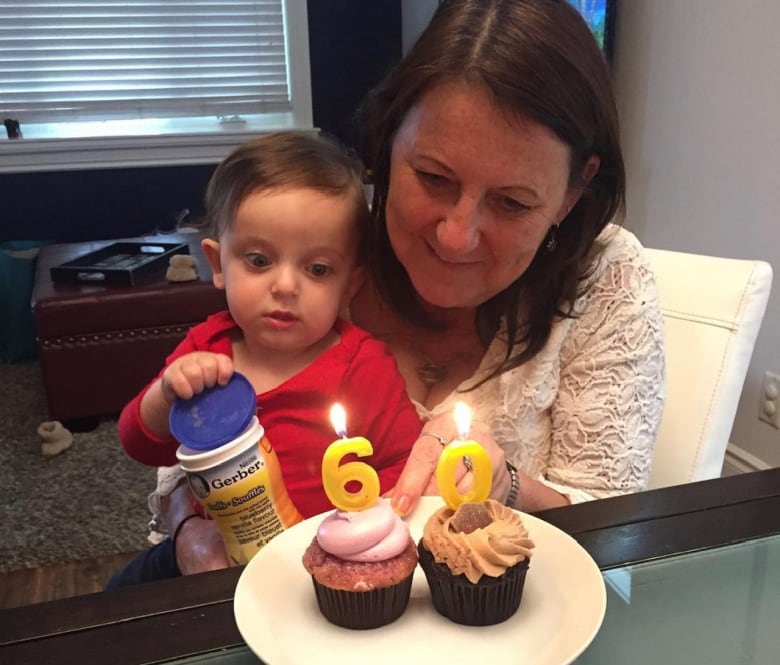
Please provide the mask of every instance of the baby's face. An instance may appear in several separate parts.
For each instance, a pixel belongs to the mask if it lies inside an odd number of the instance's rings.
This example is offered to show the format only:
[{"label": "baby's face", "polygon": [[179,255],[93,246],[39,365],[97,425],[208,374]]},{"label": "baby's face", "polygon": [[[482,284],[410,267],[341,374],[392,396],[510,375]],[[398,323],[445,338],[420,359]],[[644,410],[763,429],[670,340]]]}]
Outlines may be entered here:
[{"label": "baby's face", "polygon": [[310,189],[290,188],[250,194],[240,205],[232,225],[219,239],[219,274],[215,274],[215,283],[225,289],[230,310],[248,342],[276,352],[316,350],[318,345],[330,346],[329,334],[339,313],[354,293],[357,286],[356,256],[357,232],[353,222],[353,208],[347,196],[335,196]]}]

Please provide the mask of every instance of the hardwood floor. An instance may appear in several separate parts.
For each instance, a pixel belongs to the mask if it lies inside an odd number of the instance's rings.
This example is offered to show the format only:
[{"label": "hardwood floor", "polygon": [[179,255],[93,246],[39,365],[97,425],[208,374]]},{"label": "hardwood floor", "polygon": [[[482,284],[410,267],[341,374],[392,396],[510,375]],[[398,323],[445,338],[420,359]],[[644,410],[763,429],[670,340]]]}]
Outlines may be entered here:
[{"label": "hardwood floor", "polygon": [[37,603],[101,591],[112,573],[134,557],[136,553],[130,553],[87,560],[14,571],[7,573],[0,573],[0,608],[8,608]]}]

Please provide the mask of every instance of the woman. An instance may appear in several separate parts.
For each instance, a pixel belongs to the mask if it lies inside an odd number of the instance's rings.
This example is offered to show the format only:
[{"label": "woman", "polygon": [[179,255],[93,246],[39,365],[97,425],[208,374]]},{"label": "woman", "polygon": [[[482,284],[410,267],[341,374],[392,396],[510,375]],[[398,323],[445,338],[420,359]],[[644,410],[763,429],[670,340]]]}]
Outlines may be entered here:
[{"label": "woman", "polygon": [[[349,308],[354,322],[389,344],[425,424],[392,496],[397,511],[406,515],[423,493],[435,492],[433,474],[442,446],[457,435],[451,411],[456,400],[465,400],[476,418],[471,433],[489,452],[494,474],[491,496],[527,512],[646,488],[653,444],[663,407],[663,336],[653,277],[634,236],[609,223],[623,211],[625,186],[616,110],[605,61],[582,18],[563,0],[444,1],[410,53],[372,94],[362,110],[369,166],[374,174],[372,276]],[[184,573],[224,564],[217,555],[198,559],[214,527],[192,519],[179,534],[178,558]],[[462,483],[468,485],[471,475],[463,468]],[[177,525],[174,507],[167,524]],[[181,485],[165,502],[181,494]]]}]

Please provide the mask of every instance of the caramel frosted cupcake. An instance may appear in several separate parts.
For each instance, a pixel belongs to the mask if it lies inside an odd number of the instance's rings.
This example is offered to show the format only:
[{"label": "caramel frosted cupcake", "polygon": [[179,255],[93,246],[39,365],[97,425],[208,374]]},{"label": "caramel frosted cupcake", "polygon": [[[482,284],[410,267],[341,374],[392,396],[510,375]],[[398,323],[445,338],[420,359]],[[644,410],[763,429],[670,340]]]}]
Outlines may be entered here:
[{"label": "caramel frosted cupcake", "polygon": [[333,511],[321,523],[314,538],[303,555],[303,565],[311,575],[319,608],[327,620],[342,627],[356,629],[368,629],[385,625],[397,619],[407,607],[411,589],[413,573],[417,563],[417,552],[406,525],[393,511],[388,500],[380,498],[369,508],[360,512]]},{"label": "caramel frosted cupcake", "polygon": [[418,548],[420,564],[426,576],[434,606],[439,613],[457,623],[478,626],[495,624],[506,620],[516,612],[520,604],[527,570],[534,546],[517,512],[494,500],[488,500],[483,503],[464,503],[455,510],[443,506],[427,520]]}]

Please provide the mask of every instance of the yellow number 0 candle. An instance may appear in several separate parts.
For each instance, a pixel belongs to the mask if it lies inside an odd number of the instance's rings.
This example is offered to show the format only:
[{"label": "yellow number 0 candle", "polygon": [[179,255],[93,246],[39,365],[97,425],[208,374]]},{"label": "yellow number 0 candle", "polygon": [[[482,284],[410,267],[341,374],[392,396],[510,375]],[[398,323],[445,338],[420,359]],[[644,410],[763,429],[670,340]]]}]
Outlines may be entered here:
[{"label": "yellow number 0 candle", "polygon": [[[463,502],[481,502],[486,500],[489,496],[492,484],[492,468],[490,458],[482,446],[474,440],[466,439],[470,427],[471,415],[467,406],[462,402],[457,402],[455,410],[456,424],[460,438],[447,445],[442,452],[436,470],[436,479],[440,494],[450,508],[454,510]],[[459,492],[455,481],[457,466],[465,456],[469,456],[472,466],[473,480],[471,489],[463,495]]]},{"label": "yellow number 0 candle", "polygon": [[[346,414],[340,404],[334,404],[331,410],[331,420],[338,435],[342,437],[329,445],[324,454],[321,469],[323,486],[330,501],[338,509],[344,511],[358,511],[366,509],[375,503],[379,496],[380,486],[377,472],[369,465],[362,462],[351,462],[341,465],[340,461],[346,454],[355,453],[359,458],[373,455],[373,447],[365,437],[346,438]],[[351,480],[361,484],[360,490],[354,492],[347,491],[346,486]]]}]

